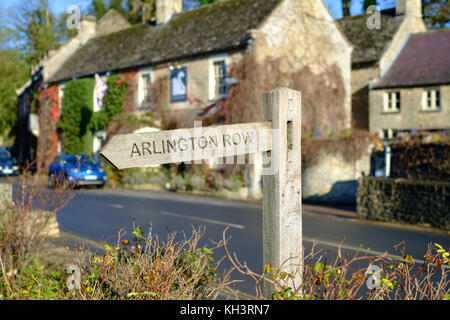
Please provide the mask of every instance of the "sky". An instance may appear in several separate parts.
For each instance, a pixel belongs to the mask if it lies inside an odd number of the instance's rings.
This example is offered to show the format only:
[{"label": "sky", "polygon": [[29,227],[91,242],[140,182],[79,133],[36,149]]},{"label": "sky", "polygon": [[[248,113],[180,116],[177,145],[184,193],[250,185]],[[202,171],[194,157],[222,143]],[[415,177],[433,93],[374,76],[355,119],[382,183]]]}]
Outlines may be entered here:
[{"label": "sky", "polygon": [[[58,14],[64,12],[71,5],[79,5],[82,9],[87,7],[91,2],[91,0],[49,0],[50,5],[53,11]],[[331,12],[334,18],[338,19],[342,17],[342,0],[324,0]],[[362,0],[352,0],[351,14],[353,15],[362,13],[362,5],[361,7]],[[27,0],[0,0],[0,4],[5,10],[15,4],[19,3]],[[395,6],[396,0],[378,0],[381,9],[391,8]]]}]

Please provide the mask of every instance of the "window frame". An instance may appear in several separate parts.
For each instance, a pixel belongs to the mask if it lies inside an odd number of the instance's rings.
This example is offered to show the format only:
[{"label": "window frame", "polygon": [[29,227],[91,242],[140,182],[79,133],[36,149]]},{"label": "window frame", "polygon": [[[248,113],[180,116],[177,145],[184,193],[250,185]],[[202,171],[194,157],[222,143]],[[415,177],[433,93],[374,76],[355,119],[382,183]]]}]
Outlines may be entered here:
[{"label": "window frame", "polygon": [[423,90],[422,101],[422,106],[421,110],[426,112],[429,111],[440,111],[442,108],[442,97],[440,88],[427,88]]},{"label": "window frame", "polygon": [[[225,94],[218,94],[216,91],[216,86],[217,80],[216,82],[215,64],[222,61],[225,63],[225,67],[228,73],[228,68],[230,65],[230,58],[228,54],[222,54],[218,55],[210,56],[209,61],[209,99],[210,101],[222,99],[227,97],[228,93],[228,87]],[[224,74],[224,80],[227,76],[227,74]]]},{"label": "window frame", "polygon": [[384,101],[383,112],[388,113],[399,113],[401,110],[401,91],[397,90],[392,90],[385,93],[384,97]]},{"label": "window frame", "polygon": [[59,114],[60,118],[63,114],[64,110],[64,98],[65,94],[66,82],[62,82],[64,83],[60,83],[58,87],[58,91],[59,107]]},{"label": "window frame", "polygon": [[93,141],[92,148],[93,153],[97,153],[101,151],[105,144],[107,136],[106,131],[107,130],[98,130],[100,131],[95,131],[93,135]]},{"label": "window frame", "polygon": [[[137,109],[144,109],[149,108],[150,104],[144,100],[148,97],[145,97],[145,90],[144,86],[143,79],[146,76],[150,78],[150,83],[147,85],[151,85],[151,84],[153,80],[153,68],[145,68],[140,70],[139,69],[138,78],[138,92],[137,103],[138,101]],[[147,94],[148,96],[148,92],[147,90]]]}]

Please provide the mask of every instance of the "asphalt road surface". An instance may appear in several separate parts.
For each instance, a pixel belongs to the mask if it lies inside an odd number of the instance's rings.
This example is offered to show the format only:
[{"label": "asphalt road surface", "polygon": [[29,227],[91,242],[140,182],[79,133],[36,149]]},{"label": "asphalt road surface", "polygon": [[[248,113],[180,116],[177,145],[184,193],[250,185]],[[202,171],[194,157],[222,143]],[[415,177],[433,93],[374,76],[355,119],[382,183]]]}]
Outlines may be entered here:
[{"label": "asphalt road surface", "polygon": [[[206,233],[200,245],[213,246],[212,242],[221,240],[224,229],[228,227],[227,236],[231,236],[229,247],[230,251],[236,254],[241,262],[246,262],[250,269],[261,273],[263,266],[262,230],[262,208],[258,205],[239,201],[161,192],[117,190],[87,190],[77,192],[75,198],[57,214],[61,231],[96,241],[114,241],[114,237],[122,227],[128,233],[127,239],[132,239],[133,222],[145,231],[151,226],[153,233],[165,239],[168,233],[183,231],[190,235],[193,227],[206,226]],[[386,252],[397,257],[401,254],[393,248],[397,244],[406,240],[407,252],[420,262],[429,243],[438,243],[447,248],[450,247],[450,237],[448,233],[407,226],[370,222],[329,214],[308,212],[303,210],[303,245],[310,249],[314,240],[330,260],[335,258],[337,250],[337,244],[346,236],[342,249],[352,255],[362,245],[374,255]],[[246,280],[235,287],[250,294],[255,293],[254,281],[235,272],[232,278]],[[224,250],[218,250],[215,258],[219,258],[225,255]],[[227,268],[231,266],[226,259],[222,267]]]}]

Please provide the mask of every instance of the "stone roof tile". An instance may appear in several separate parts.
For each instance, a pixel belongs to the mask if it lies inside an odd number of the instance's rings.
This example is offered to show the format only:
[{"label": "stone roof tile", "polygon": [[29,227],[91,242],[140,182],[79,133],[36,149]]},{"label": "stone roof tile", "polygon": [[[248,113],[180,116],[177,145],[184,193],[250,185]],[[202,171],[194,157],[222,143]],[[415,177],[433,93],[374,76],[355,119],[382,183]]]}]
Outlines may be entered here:
[{"label": "stone roof tile", "polygon": [[92,39],[72,55],[49,82],[57,82],[84,76],[142,66],[146,66],[204,54],[246,48],[249,37],[249,30],[257,28],[282,0],[227,0],[200,7],[194,10],[184,12],[173,16],[167,24],[158,26],[144,25],[139,25],[114,33]]},{"label": "stone roof tile", "polygon": [[411,35],[404,47],[393,64],[379,82],[376,88],[417,87],[431,85],[450,84],[450,29],[440,31],[435,31]]},{"label": "stone roof tile", "polygon": [[404,19],[403,17],[395,17],[385,14],[381,14],[381,29],[372,29],[372,30],[367,27],[367,22],[370,15],[365,14],[346,17],[338,20],[350,42],[353,44],[354,48],[352,55],[352,64],[363,63],[369,63],[378,61],[389,45],[391,41]]}]

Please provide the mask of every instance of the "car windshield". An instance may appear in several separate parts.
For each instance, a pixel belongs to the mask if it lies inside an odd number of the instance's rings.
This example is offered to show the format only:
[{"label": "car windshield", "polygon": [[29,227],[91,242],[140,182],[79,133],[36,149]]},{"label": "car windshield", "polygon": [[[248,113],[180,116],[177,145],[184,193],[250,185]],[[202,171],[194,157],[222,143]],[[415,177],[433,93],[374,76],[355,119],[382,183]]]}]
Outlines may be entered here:
[{"label": "car windshield", "polygon": [[7,151],[0,151],[0,161],[12,161],[10,153]]},{"label": "car windshield", "polygon": [[94,166],[95,164],[93,160],[90,157],[86,156],[70,156],[65,159],[66,161],[69,165],[78,166],[78,165],[85,166]]}]

